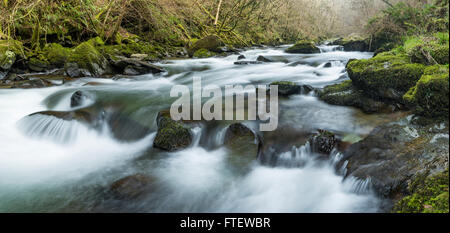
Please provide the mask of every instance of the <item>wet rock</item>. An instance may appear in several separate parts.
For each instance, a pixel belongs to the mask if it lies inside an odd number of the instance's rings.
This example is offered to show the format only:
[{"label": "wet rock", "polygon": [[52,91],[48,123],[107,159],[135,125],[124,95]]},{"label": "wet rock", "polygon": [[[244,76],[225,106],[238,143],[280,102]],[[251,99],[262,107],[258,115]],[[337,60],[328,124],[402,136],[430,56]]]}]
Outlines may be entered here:
[{"label": "wet rock", "polygon": [[157,66],[152,64],[134,59],[126,59],[126,58],[114,62],[113,65],[117,72],[118,72],[125,75],[139,75],[151,73],[155,74],[158,73],[164,72],[163,68]]},{"label": "wet rock", "polygon": [[130,55],[130,58],[135,59],[141,61],[147,58],[148,56],[148,54],[134,54]]},{"label": "wet rock", "polygon": [[261,55],[257,57],[257,61],[264,62],[274,62],[272,60]]},{"label": "wet rock", "polygon": [[315,42],[309,41],[304,40],[297,43],[291,47],[286,50],[286,53],[290,53],[307,54],[320,53],[320,49],[313,43]]},{"label": "wet rock", "polygon": [[165,150],[170,152],[180,150],[188,147],[192,142],[193,136],[188,128],[183,125],[183,123],[172,120],[168,115],[163,112],[159,112],[157,119],[158,131],[154,141],[154,147]]},{"label": "wet rock", "polygon": [[317,134],[311,136],[308,141],[309,141],[313,152],[322,154],[326,155],[330,155],[334,148],[338,145],[339,141],[335,135],[334,133],[324,130],[318,130]]},{"label": "wet rock", "polygon": [[155,189],[154,187],[155,179],[146,175],[142,174],[135,174],[118,180],[111,184],[109,191],[115,198],[120,199],[133,199],[137,198],[146,193],[151,193]]},{"label": "wet rock", "polygon": [[203,48],[198,50],[193,54],[193,56],[191,57],[196,58],[207,58],[212,57],[216,55],[216,53]]},{"label": "wet rock", "polygon": [[151,130],[147,127],[141,124],[130,117],[124,114],[119,111],[115,111],[106,115],[106,120],[111,131],[115,138],[121,141],[129,142],[139,140],[150,134]]},{"label": "wet rock", "polygon": [[331,68],[332,67],[332,63],[331,62],[327,62],[324,66],[324,68]]},{"label": "wet rock", "polygon": [[256,137],[252,130],[250,129],[246,126],[240,123],[236,123],[231,125],[230,125],[227,130],[225,136],[225,144],[229,145],[237,143],[242,140],[245,139],[250,139],[251,141],[255,141]]},{"label": "wet rock", "polygon": [[72,108],[81,106],[86,98],[86,97],[82,91],[77,91],[72,95],[70,101],[71,99],[70,105]]},{"label": "wet rock", "polygon": [[42,60],[41,60],[37,58],[30,58],[30,60],[28,62],[28,68],[33,71],[40,72],[44,71],[48,69],[50,65],[49,62]]},{"label": "wet rock", "polygon": [[26,78],[20,81],[16,81],[10,86],[13,88],[41,88],[53,86],[54,85],[50,82],[46,80],[44,80],[40,78]]},{"label": "wet rock", "polygon": [[277,82],[274,82],[269,85],[277,85],[278,87],[278,91],[279,95],[284,96],[288,96],[297,94],[301,94],[302,89],[301,86],[296,84],[292,82],[286,81],[281,81]]},{"label": "wet rock", "polygon": [[91,114],[93,113],[88,110],[84,109],[83,110],[69,111],[44,111],[31,114],[28,116],[41,115],[52,116],[60,119],[69,121],[74,120],[87,123],[93,123],[95,119],[95,114]]},{"label": "wet rock", "polygon": [[379,126],[372,131],[366,138],[359,142],[352,145],[344,154],[343,160],[338,166],[338,168],[344,164],[347,171],[346,177],[355,177],[360,180],[369,180],[371,186],[379,196],[397,199],[408,194],[407,186],[412,182],[420,175],[431,175],[448,169],[449,150],[448,131],[448,122],[436,122],[426,125],[421,125],[415,124],[407,118],[405,118],[399,121]]},{"label": "wet rock", "polygon": [[259,64],[263,64],[263,62],[257,61],[238,61],[233,63],[236,65],[252,65]]},{"label": "wet rock", "polygon": [[243,55],[239,55],[237,59],[240,60],[246,59],[247,58]]}]

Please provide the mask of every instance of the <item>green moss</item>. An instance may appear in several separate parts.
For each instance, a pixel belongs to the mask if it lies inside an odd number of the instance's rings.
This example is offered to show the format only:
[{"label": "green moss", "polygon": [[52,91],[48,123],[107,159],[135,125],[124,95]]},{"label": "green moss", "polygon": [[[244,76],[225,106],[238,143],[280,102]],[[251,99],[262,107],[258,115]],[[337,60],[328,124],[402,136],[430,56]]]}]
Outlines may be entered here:
[{"label": "green moss", "polygon": [[269,85],[284,85],[295,86],[297,85],[293,82],[287,81],[276,81],[278,82],[274,82]]},{"label": "green moss", "polygon": [[206,49],[203,48],[198,50],[193,54],[194,59],[195,58],[206,58],[211,57],[216,55],[217,54]]},{"label": "green moss", "polygon": [[59,44],[53,43],[46,45],[43,50],[43,54],[50,63],[52,65],[58,67],[63,67],[66,61],[70,55],[70,49],[64,47]]},{"label": "green moss", "polygon": [[158,123],[158,131],[154,141],[154,145],[155,147],[169,151],[175,151],[184,148],[188,147],[192,141],[192,136],[189,129],[184,127],[182,123],[174,121],[166,116],[162,116]]},{"label": "green moss", "polygon": [[448,170],[443,172],[432,176],[427,177],[421,176],[414,181],[408,188],[412,195],[407,196],[402,199],[396,204],[394,208],[394,212],[401,213],[449,213],[449,177]]},{"label": "green moss", "polygon": [[189,55],[192,56],[199,50],[205,51],[205,50],[213,52],[221,52],[220,47],[225,45],[221,38],[216,35],[210,35],[208,36],[203,38],[196,41],[192,45],[188,50]]},{"label": "green moss", "polygon": [[104,44],[102,40],[98,37],[82,43],[73,49],[70,55],[67,59],[67,63],[76,63],[79,68],[88,70],[90,72],[94,75],[98,75],[99,68],[101,68],[105,65],[106,61],[105,57],[98,51],[96,47]]},{"label": "green moss", "polygon": [[426,66],[422,64],[409,63],[409,57],[405,54],[400,54],[394,55],[390,52],[386,53],[382,53],[375,57],[370,59],[357,60],[353,60],[348,63],[347,68],[348,74],[354,85],[365,92],[370,97],[375,99],[388,100],[402,101],[402,97],[409,89],[415,85],[422,75]]},{"label": "green moss", "polygon": [[291,47],[286,50],[287,53],[301,53],[306,54],[319,53],[320,51],[320,49],[313,43],[315,42],[305,40],[301,40]]},{"label": "green moss", "polygon": [[415,105],[417,114],[429,117],[448,117],[449,111],[449,79],[448,66],[442,66],[436,65],[427,68],[422,76],[415,86],[410,89],[403,97],[406,102],[412,105]]},{"label": "green moss", "polygon": [[23,45],[20,41],[12,40],[0,40],[0,68],[5,70],[11,68],[11,67],[15,62],[17,58],[26,58]]},{"label": "green moss", "polygon": [[404,46],[405,50],[411,58],[411,61],[417,63],[428,64],[426,65],[434,64],[433,61],[429,61],[427,57],[423,53],[427,53],[432,56],[435,61],[440,64],[449,64],[449,49],[448,34],[442,33],[436,33],[432,36],[420,36],[410,37],[405,41]]},{"label": "green moss", "polygon": [[48,61],[44,59],[40,59],[35,57],[29,59],[28,66],[31,70],[39,72],[46,70],[50,65]]}]

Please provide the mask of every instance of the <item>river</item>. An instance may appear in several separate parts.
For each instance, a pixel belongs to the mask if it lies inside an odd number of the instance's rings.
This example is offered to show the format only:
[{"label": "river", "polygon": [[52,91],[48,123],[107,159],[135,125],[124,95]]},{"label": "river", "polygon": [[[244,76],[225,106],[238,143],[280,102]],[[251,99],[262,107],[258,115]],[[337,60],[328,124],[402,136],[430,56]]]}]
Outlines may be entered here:
[{"label": "river", "polygon": [[[134,77],[119,77],[112,79],[84,78],[49,88],[0,90],[0,212],[302,212],[379,212],[380,202],[361,181],[345,179],[335,171],[334,165],[340,154],[335,152],[328,161],[319,160],[310,153],[309,145],[291,145],[289,149],[279,154],[280,162],[273,166],[261,165],[254,156],[236,163],[229,157],[248,158],[244,149],[239,156],[221,145],[220,136],[227,125],[226,121],[209,128],[194,127],[195,141],[188,149],[171,153],[152,148],[157,128],[155,120],[158,112],[169,108],[174,99],[169,96],[170,88],[177,84],[192,85],[192,77],[201,77],[204,85],[211,84],[222,86],[229,84],[268,84],[274,81],[291,81],[319,88],[348,79],[345,73],[345,64],[352,58],[360,59],[373,57],[373,53],[361,52],[345,52],[334,46],[321,46],[322,53],[305,55],[284,53],[285,46],[274,48],[255,48],[240,52],[249,60],[255,60],[260,54],[278,62],[247,65],[235,65],[238,55],[201,59],[169,60],[157,63],[168,71],[159,75],[145,75]],[[316,129],[330,130],[349,136],[364,137],[377,125],[389,119],[387,115],[367,115],[354,108],[328,105],[313,95],[295,95],[279,100],[280,111],[279,128],[299,132],[311,132]],[[118,114],[147,127],[149,132],[137,133],[137,129],[129,124],[119,129],[119,139],[105,122],[97,122],[95,126],[81,122],[64,120],[44,115],[27,116],[38,111],[71,111],[70,96],[79,89],[88,95],[80,109],[96,105],[107,106],[102,114]],[[135,173],[145,174],[153,178],[156,188],[137,199],[121,200],[108,196],[106,190],[114,181]],[[324,65],[331,61],[331,67]]]}]

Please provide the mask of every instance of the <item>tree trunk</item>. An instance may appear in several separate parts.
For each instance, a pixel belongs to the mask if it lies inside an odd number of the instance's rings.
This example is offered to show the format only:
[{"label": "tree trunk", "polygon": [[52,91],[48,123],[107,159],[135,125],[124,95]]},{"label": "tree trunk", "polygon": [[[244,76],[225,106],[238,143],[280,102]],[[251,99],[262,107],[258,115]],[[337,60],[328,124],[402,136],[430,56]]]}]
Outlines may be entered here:
[{"label": "tree trunk", "polygon": [[222,2],[222,0],[219,0],[219,1],[218,5],[215,19],[214,24],[215,25],[219,24],[218,23],[219,15]]}]

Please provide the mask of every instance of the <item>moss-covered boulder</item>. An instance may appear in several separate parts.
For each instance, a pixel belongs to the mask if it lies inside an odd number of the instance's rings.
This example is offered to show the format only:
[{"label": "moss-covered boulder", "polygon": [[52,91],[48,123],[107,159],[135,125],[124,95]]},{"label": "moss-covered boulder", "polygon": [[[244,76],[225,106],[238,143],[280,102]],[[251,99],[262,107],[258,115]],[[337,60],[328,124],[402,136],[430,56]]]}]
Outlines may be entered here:
[{"label": "moss-covered boulder", "polygon": [[10,69],[15,62],[17,58],[25,58],[24,48],[21,42],[14,40],[0,40],[0,71],[5,71]]},{"label": "moss-covered boulder", "polygon": [[157,124],[158,128],[157,134],[154,140],[154,147],[165,150],[170,152],[180,150],[188,147],[192,142],[193,136],[188,128],[183,125],[183,123],[172,120],[169,115],[166,111],[163,111],[158,114],[157,120]]},{"label": "moss-covered boulder", "polygon": [[403,102],[403,96],[409,89],[415,85],[422,75],[426,66],[422,64],[411,63],[409,57],[405,54],[395,54],[388,52],[390,53],[382,53],[375,57],[370,59],[356,60],[351,60],[347,65],[347,71],[351,80],[353,85],[359,89],[363,90],[366,95],[377,100],[386,100],[390,101]]},{"label": "moss-covered boulder", "polygon": [[324,130],[318,130],[318,133],[315,134],[310,136],[309,140],[308,140],[311,146],[312,150],[312,152],[322,154],[328,156],[338,144],[339,140],[338,139],[335,135],[334,133]]},{"label": "moss-covered boulder", "polygon": [[44,59],[40,59],[35,57],[31,58],[30,58],[28,62],[28,68],[32,71],[41,72],[46,70],[50,67],[50,63],[48,61]]},{"label": "moss-covered boulder", "polygon": [[54,43],[50,43],[45,46],[42,52],[45,57],[48,61],[51,66],[58,68],[62,68],[66,62],[70,55],[70,49],[66,48],[59,44]]},{"label": "moss-covered boulder", "polygon": [[393,212],[402,213],[449,213],[449,172],[448,170],[431,176],[420,176],[409,185],[408,190],[411,194],[403,198],[395,204]]},{"label": "moss-covered boulder", "polygon": [[191,45],[188,50],[189,56],[194,56],[195,52],[196,52],[201,49],[217,53],[222,52],[220,48],[225,45],[223,41],[216,35],[210,35],[208,36],[198,40]]},{"label": "moss-covered boulder", "polygon": [[194,59],[195,58],[205,58],[212,57],[216,55],[216,53],[208,50],[204,48],[202,48],[198,50],[193,54]]},{"label": "moss-covered boulder", "polygon": [[359,36],[350,36],[350,37],[342,39],[340,42],[340,46],[341,44],[344,48],[344,51],[362,51],[360,52],[368,51],[369,49],[369,45],[367,39],[364,38]]},{"label": "moss-covered boulder", "polygon": [[73,49],[70,55],[67,59],[67,62],[65,66],[66,72],[70,77],[93,76],[100,76],[106,73],[108,68],[108,63],[105,57],[95,48],[104,44],[102,40],[98,37],[82,43]]},{"label": "moss-covered boulder", "polygon": [[410,89],[404,96],[405,101],[416,106],[416,112],[417,114],[429,117],[443,117],[447,118],[449,113],[449,73],[448,66],[442,66],[436,65],[426,68],[424,75],[420,79],[415,86]]},{"label": "moss-covered boulder", "polygon": [[448,64],[449,62],[449,44],[441,44],[430,42],[422,44],[413,47],[409,52],[410,57],[412,62],[425,64],[430,65],[435,64],[436,61],[439,64]]},{"label": "moss-covered boulder", "polygon": [[303,40],[296,43],[296,44],[289,48],[285,51],[286,53],[303,54],[307,54],[320,53],[320,49],[311,41]]},{"label": "moss-covered boulder", "polygon": [[323,90],[319,91],[318,96],[321,100],[329,104],[333,105],[346,106],[350,106],[358,108],[362,110],[367,113],[386,112],[392,111],[393,107],[387,104],[380,101],[376,101],[364,95],[363,91],[358,89],[352,85],[352,80],[347,80],[341,83],[328,86],[326,86]]}]

